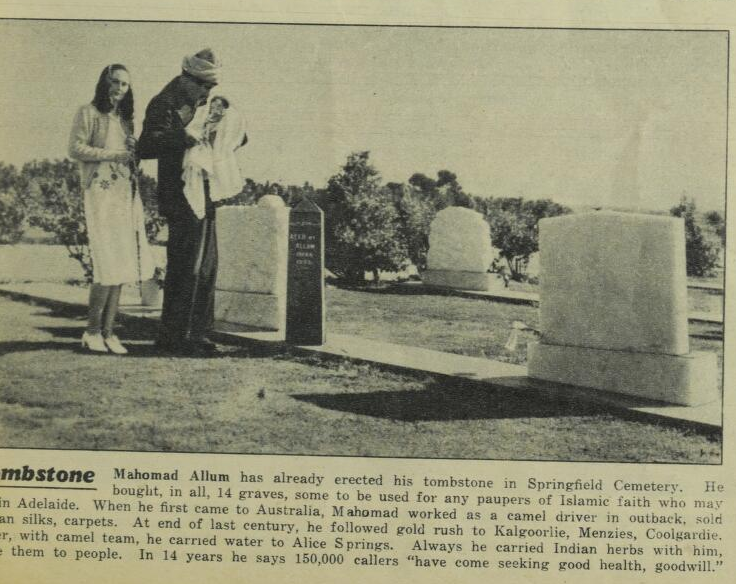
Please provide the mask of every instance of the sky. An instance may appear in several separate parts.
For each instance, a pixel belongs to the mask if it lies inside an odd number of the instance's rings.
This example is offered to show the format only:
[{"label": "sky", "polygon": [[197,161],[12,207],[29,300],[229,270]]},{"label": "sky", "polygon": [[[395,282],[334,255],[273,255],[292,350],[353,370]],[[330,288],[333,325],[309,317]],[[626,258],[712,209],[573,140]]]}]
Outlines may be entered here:
[{"label": "sky", "polygon": [[[727,37],[725,32],[379,27],[300,25],[20,21],[5,20],[0,22],[3,43],[0,52],[6,69],[0,91],[0,161],[18,166],[33,159],[65,157],[68,135],[76,108],[91,100],[99,73],[109,63],[122,62],[130,69],[136,104],[136,128],[140,130],[147,102],[180,71],[182,56],[210,46],[223,61],[223,83],[212,93],[225,95],[246,117],[250,142],[237,153],[243,176],[258,181],[324,186],[352,151],[370,150],[371,160],[386,181],[404,182],[417,171],[433,177],[441,168],[453,171],[466,192],[483,196],[517,196],[552,199],[565,205],[667,210],[683,196],[694,197],[700,210],[724,209],[726,159]],[[155,174],[153,162],[145,170]]]}]

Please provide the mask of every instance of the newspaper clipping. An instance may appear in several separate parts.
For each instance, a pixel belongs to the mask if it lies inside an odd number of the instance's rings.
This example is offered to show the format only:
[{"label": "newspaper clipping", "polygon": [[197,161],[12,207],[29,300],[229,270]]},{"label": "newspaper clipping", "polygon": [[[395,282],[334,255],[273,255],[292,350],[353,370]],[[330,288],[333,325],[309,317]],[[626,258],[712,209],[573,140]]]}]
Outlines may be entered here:
[{"label": "newspaper clipping", "polygon": [[162,0],[152,4],[0,3],[4,76],[0,96],[0,581],[9,583],[144,582],[523,582],[728,582],[734,574],[734,481],[731,308],[733,221],[729,221],[732,49],[736,10],[731,0],[663,0],[659,2],[376,2],[252,2],[178,3]]}]

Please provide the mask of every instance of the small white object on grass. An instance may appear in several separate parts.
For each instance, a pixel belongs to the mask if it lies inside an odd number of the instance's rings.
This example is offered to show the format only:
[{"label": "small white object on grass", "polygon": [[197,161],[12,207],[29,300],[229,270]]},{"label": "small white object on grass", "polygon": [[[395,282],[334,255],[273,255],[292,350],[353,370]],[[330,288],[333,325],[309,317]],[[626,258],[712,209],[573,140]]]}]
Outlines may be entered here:
[{"label": "small white object on grass", "polygon": [[507,351],[512,352],[516,350],[518,342],[518,335],[520,329],[514,327],[508,340],[504,347]]},{"label": "small white object on grass", "polygon": [[530,331],[536,334],[538,334],[537,330],[529,326],[525,323],[517,320],[512,322],[512,329],[511,334],[507,342],[504,347],[508,352],[513,352],[517,349],[518,341],[519,331]]}]

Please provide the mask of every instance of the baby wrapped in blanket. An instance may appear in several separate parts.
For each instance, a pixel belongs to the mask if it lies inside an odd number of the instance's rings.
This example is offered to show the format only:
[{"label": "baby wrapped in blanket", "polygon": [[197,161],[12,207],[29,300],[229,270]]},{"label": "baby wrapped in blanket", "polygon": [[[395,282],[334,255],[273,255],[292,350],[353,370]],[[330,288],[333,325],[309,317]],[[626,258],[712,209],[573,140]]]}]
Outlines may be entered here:
[{"label": "baby wrapped in blanket", "polygon": [[244,120],[237,110],[231,106],[226,98],[218,96],[212,99],[207,118],[200,132],[191,131],[199,143],[186,151],[183,162],[184,195],[197,218],[202,219],[205,215],[205,178],[209,183],[209,195],[211,201],[216,202],[236,196],[242,189],[243,181],[235,154],[236,150],[247,142]]}]

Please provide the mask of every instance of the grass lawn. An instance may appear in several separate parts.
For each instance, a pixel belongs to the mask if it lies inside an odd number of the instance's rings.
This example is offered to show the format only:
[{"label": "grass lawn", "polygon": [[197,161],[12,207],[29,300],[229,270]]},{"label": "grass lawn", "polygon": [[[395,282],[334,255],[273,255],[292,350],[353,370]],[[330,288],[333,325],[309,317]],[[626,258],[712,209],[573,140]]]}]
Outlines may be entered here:
[{"label": "grass lawn", "polygon": [[450,296],[406,288],[368,288],[363,291],[329,288],[327,292],[327,309],[328,331],[432,349],[477,357],[486,357],[513,363],[526,363],[526,342],[535,338],[532,333],[524,332],[520,335],[516,350],[511,352],[503,348],[511,336],[513,320],[522,321],[533,328],[537,328],[538,310],[532,307]]},{"label": "grass lawn", "polygon": [[[702,289],[688,288],[688,309],[691,311],[706,312],[708,313],[722,315],[723,311],[723,295],[722,291]],[[512,291],[524,292],[539,293],[540,286],[522,282],[511,281],[508,289]],[[714,278],[689,278],[688,282],[695,285],[700,283],[707,284],[722,284],[722,278],[712,277]]]},{"label": "grass lawn", "polygon": [[723,293],[717,292],[712,290],[694,289],[688,289],[688,306],[690,311],[696,311],[710,313],[716,315],[723,315],[723,305],[724,297]]},{"label": "grass lawn", "polygon": [[[406,344],[443,351],[521,364],[526,362],[526,343],[536,338],[533,332],[521,332],[515,349],[511,352],[504,347],[510,336],[512,321],[519,320],[534,328],[538,327],[538,309],[530,306],[508,304],[428,293],[410,288],[366,288],[360,291],[331,288],[327,289],[327,309],[328,331],[356,335],[401,344]],[[716,352],[719,356],[719,369],[723,350],[721,326],[690,323],[691,349]],[[721,303],[723,297],[708,291],[690,289],[690,297],[699,301],[705,298],[698,310],[706,310],[705,306],[709,301]]]},{"label": "grass lawn", "polygon": [[[131,355],[124,357],[85,355],[76,348],[84,325],[84,308],[53,309],[0,298],[0,445],[4,447],[43,447],[80,449],[353,455],[501,459],[582,460],[718,463],[722,452],[719,438],[682,429],[623,419],[597,406],[541,399],[532,392],[495,391],[462,382],[385,372],[375,367],[336,360],[297,357],[284,348],[230,347],[222,357],[210,359],[161,358],[152,353],[153,324],[128,321],[119,331],[122,338],[133,341]],[[330,290],[330,326],[346,332],[360,330],[366,337],[390,333],[417,344],[433,341],[441,330],[464,331],[460,338],[447,334],[442,346],[460,351],[465,346],[488,350],[507,338],[509,319],[519,318],[533,325],[529,308],[433,296],[417,306],[417,298]],[[403,331],[392,315],[400,313],[408,324]],[[348,319],[361,305],[361,322]],[[498,327],[498,334],[487,340],[489,328]]]}]

